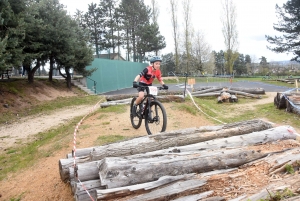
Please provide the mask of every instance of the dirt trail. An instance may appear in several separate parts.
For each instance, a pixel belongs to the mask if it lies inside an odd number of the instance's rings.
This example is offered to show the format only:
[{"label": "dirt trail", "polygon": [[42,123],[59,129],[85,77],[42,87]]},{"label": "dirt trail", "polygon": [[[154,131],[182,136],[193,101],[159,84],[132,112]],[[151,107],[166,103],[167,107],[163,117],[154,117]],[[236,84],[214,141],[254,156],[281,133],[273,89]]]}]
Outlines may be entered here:
[{"label": "dirt trail", "polygon": [[25,144],[28,140],[32,141],[33,136],[40,132],[44,132],[53,127],[59,126],[70,119],[73,119],[74,117],[81,116],[89,112],[91,106],[85,105],[82,106],[72,107],[56,111],[50,114],[38,114],[40,115],[24,118],[22,118],[17,122],[0,127],[0,139],[1,137],[0,146],[0,152],[5,149],[12,146],[17,143]]}]

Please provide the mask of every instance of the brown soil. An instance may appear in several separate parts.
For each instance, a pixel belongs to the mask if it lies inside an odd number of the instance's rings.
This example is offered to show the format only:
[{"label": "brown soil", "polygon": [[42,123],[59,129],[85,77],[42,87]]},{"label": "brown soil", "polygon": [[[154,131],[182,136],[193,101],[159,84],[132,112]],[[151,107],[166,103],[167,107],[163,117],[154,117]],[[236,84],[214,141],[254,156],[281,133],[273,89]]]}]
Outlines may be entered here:
[{"label": "brown soil", "polygon": [[[73,142],[71,139],[70,142],[47,158],[42,158],[30,167],[19,172],[10,174],[6,179],[0,181],[0,200],[7,201],[13,199],[20,198],[25,201],[40,200],[47,200],[66,201],[73,200],[72,193],[69,185],[62,182],[60,178],[58,166],[58,161],[66,156],[73,148]],[[89,105],[88,105],[56,111],[51,114],[42,114],[36,117],[22,118],[16,123],[0,127],[0,137],[7,136],[11,136],[8,138],[1,138],[0,145],[0,152],[13,145],[18,141],[26,139],[32,140],[33,135],[56,126],[77,116],[82,116],[88,114],[93,110],[93,106]],[[84,119],[77,134],[77,148],[84,148],[94,146],[94,143],[99,136],[118,134],[131,137],[147,135],[143,124],[138,130],[132,128],[129,118],[129,106],[126,113],[116,115],[112,113],[105,113],[105,115],[96,113]],[[226,198],[235,197],[244,193],[254,192],[271,182],[272,178],[267,177],[265,174],[267,167],[263,164],[258,166],[241,169],[236,173],[243,175],[229,180],[229,175],[224,175],[212,178],[206,188],[210,190],[215,190],[215,195],[225,196]],[[202,114],[192,115],[186,112],[178,110],[172,103],[164,103],[168,116],[168,131],[186,128],[203,126],[213,124]],[[75,96],[79,94],[74,91],[65,90],[62,94],[61,90],[45,85],[39,85],[39,92],[32,95],[39,101],[49,100],[53,100],[61,96]],[[261,149],[268,149],[279,150],[300,145],[291,141],[284,141],[270,146],[261,145]],[[268,94],[268,98],[258,100],[255,104],[260,104],[273,101],[274,94]],[[18,101],[18,107],[25,107],[22,101]],[[19,111],[15,104],[14,110]],[[70,140],[72,137],[74,133],[70,133]],[[47,90],[47,95],[43,92]]]}]

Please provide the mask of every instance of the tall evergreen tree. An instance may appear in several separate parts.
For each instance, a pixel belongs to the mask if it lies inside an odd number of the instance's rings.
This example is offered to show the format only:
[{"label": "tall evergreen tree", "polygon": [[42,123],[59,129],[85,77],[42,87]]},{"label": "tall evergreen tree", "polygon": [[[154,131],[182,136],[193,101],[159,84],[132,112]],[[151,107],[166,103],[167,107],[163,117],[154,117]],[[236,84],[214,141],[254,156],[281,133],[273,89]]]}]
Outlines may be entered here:
[{"label": "tall evergreen tree", "polygon": [[88,12],[84,14],[83,19],[83,23],[82,24],[83,28],[89,30],[90,36],[90,42],[94,45],[96,52],[97,57],[99,57],[100,51],[102,51],[106,46],[106,41],[104,35],[105,37],[106,32],[104,22],[104,16],[101,9],[94,3],[92,3],[88,5]]},{"label": "tall evergreen tree", "polygon": [[276,3],[276,12],[279,19],[278,23],[274,23],[273,28],[277,31],[284,33],[282,36],[276,36],[272,37],[266,34],[267,41],[273,46],[268,46],[269,49],[275,52],[279,53],[288,52],[292,52],[295,56],[290,60],[294,60],[300,62],[299,55],[300,57],[300,45],[299,41],[300,23],[300,0],[289,0],[280,8]]},{"label": "tall evergreen tree", "polygon": [[19,67],[22,63],[24,57],[22,53],[23,48],[21,44],[25,36],[24,21],[22,17],[22,13],[25,9],[25,3],[21,0],[1,0],[0,3],[0,65],[0,71],[9,67]]},{"label": "tall evergreen tree", "polygon": [[116,40],[118,38],[116,34],[116,32],[118,29],[116,8],[115,6],[116,4],[116,0],[101,0],[99,6],[100,12],[103,16],[103,24],[105,28],[106,31],[105,32],[104,38],[106,39],[105,48],[108,49],[112,48],[113,52],[114,53],[115,53],[115,49],[117,45]]},{"label": "tall evergreen tree", "polygon": [[145,5],[143,0],[122,0],[120,5],[119,8],[121,13],[121,17],[123,21],[123,28],[125,35],[124,33],[125,48],[127,51],[127,60],[129,60],[129,54],[133,52],[133,61],[137,61],[138,57],[137,52],[137,42],[141,40],[141,35],[138,34],[143,27],[149,25],[150,15],[150,11],[151,11],[149,7]]},{"label": "tall evergreen tree", "polygon": [[[61,39],[58,45],[59,45],[61,51],[55,55],[55,59],[61,76],[65,78],[67,82],[67,87],[71,89],[71,69],[84,76],[90,75],[94,70],[88,71],[84,68],[88,65],[90,65],[93,60],[93,54],[92,47],[88,43],[89,38],[86,32],[81,28],[77,22],[69,16],[65,16],[59,24],[64,25],[64,29],[61,33],[60,37]],[[62,73],[62,69],[65,71],[66,75]]]},{"label": "tall evergreen tree", "polygon": [[235,74],[238,75],[246,74],[247,72],[246,63],[245,58],[243,54],[239,54],[239,57],[238,58],[234,63],[233,69],[235,70]]},{"label": "tall evergreen tree", "polygon": [[214,52],[215,56],[215,63],[216,71],[215,73],[219,75],[221,75],[225,73],[225,59],[223,50],[220,50],[220,52]]}]

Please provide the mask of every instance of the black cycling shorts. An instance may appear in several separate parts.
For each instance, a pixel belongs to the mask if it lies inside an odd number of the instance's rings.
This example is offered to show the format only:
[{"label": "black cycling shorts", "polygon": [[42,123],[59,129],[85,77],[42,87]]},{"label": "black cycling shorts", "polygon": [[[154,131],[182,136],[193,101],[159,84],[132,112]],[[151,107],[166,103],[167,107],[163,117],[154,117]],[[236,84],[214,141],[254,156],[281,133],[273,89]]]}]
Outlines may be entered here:
[{"label": "black cycling shorts", "polygon": [[[152,86],[152,84],[148,84],[141,82],[139,82],[139,85],[142,86]],[[138,92],[144,91],[145,89],[145,87],[139,87],[137,88]]]}]

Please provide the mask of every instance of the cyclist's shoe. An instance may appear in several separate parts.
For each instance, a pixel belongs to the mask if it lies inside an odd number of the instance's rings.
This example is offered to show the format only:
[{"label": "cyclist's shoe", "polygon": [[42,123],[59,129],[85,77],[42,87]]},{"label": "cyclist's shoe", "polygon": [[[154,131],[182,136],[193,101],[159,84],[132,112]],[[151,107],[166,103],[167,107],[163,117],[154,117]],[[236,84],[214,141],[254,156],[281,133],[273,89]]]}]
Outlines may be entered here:
[{"label": "cyclist's shoe", "polygon": [[139,110],[137,112],[137,116],[141,118],[142,116],[143,110],[143,106],[141,103],[139,106]]},{"label": "cyclist's shoe", "polygon": [[132,107],[132,111],[131,112],[134,117],[137,116],[137,111],[136,113],[137,107],[138,106],[134,105]]}]

